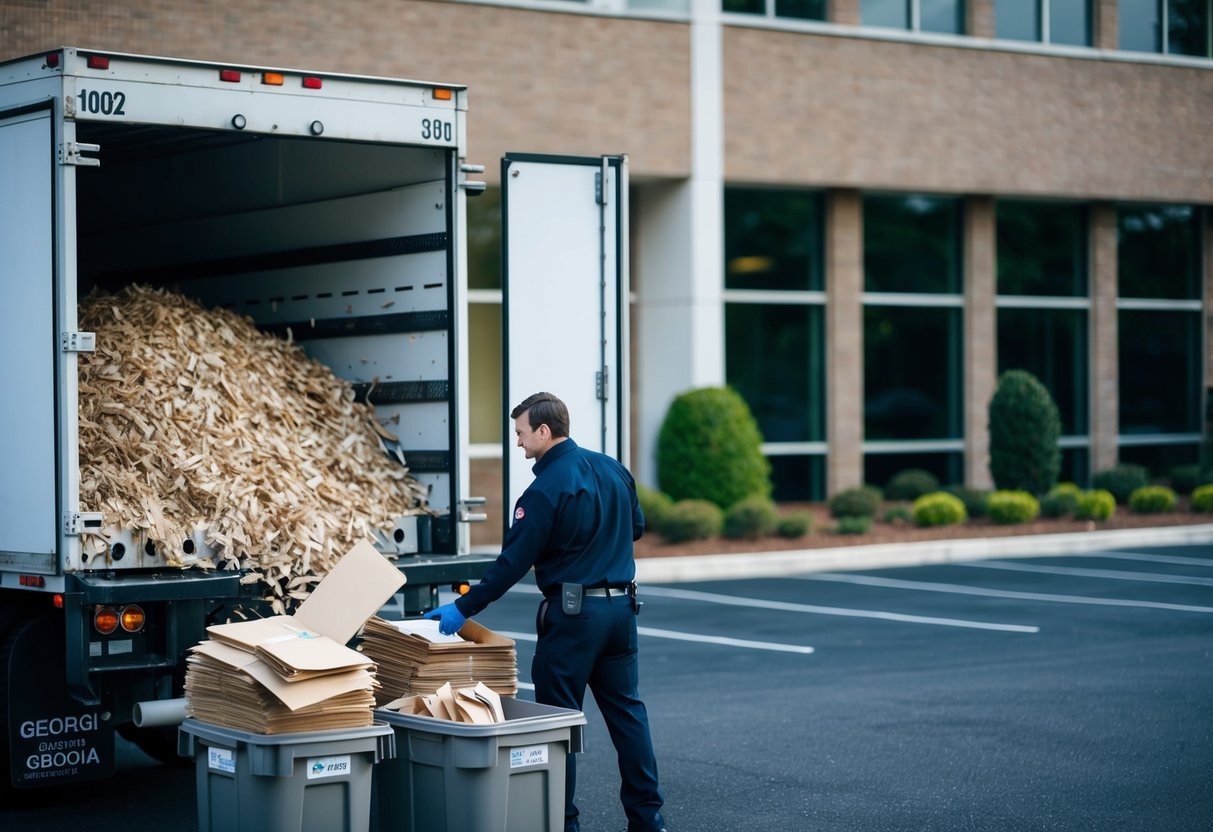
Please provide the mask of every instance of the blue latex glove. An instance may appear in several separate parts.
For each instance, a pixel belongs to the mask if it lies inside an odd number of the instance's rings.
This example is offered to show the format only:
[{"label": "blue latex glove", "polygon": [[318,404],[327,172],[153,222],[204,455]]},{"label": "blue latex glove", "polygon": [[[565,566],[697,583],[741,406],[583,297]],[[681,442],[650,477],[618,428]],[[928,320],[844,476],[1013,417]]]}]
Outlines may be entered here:
[{"label": "blue latex glove", "polygon": [[449,635],[457,633],[463,626],[467,620],[454,603],[449,603],[440,606],[426,614],[425,618],[431,620],[439,620],[439,629],[442,634]]}]

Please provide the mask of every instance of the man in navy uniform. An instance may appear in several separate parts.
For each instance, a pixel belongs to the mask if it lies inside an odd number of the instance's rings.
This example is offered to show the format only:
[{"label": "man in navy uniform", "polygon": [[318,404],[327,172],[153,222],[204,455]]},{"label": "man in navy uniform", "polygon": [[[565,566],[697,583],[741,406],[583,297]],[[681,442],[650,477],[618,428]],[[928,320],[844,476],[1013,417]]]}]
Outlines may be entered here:
[{"label": "man in navy uniform", "polygon": [[[620,795],[628,820],[628,832],[657,832],[663,829],[663,801],[645,707],[638,694],[638,650],[633,543],[645,530],[632,474],[614,458],[579,447],[569,436],[568,407],[551,393],[536,393],[512,410],[518,446],[533,460],[535,479],[517,501],[501,554],[479,584],[457,600],[434,609],[427,617],[439,620],[442,633],[452,633],[502,595],[534,566],[536,582],[544,597],[537,614],[538,641],[531,671],[538,702],[582,711],[586,686],[592,691],[616,749],[622,782]],[[578,811],[574,803],[576,772],[575,754],[568,754],[565,832],[579,832]]]}]

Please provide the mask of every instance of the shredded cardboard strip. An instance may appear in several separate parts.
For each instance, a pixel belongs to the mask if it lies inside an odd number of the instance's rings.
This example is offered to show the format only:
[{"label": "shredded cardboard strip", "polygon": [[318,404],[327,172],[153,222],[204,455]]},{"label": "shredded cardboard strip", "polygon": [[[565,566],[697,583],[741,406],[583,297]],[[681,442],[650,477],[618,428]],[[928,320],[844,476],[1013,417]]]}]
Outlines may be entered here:
[{"label": "shredded cardboard strip", "polygon": [[[80,497],[83,510],[102,512],[106,528],[135,530],[154,543],[165,563],[251,570],[247,580],[264,582],[268,600],[278,614],[299,602],[352,544],[387,528],[400,516],[425,512],[426,489],[384,451],[373,408],[355,402],[351,386],[293,344],[258,331],[252,321],[225,309],[207,309],[183,296],[163,290],[131,285],[116,294],[95,293],[79,303],[80,328],[97,334],[96,352],[79,356]],[[204,527],[206,543],[218,553],[213,560],[183,563],[178,546]],[[108,541],[94,536],[85,541],[89,556],[108,554]]]}]

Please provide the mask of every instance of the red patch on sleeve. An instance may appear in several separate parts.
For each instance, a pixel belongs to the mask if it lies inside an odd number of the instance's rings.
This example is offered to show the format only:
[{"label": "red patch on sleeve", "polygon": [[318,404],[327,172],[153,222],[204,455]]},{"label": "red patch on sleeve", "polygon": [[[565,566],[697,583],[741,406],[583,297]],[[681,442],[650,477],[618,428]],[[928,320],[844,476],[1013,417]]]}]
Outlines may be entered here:
[{"label": "red patch on sleeve", "polygon": [[524,508],[520,506],[516,508],[514,516],[515,520],[520,520],[524,518],[525,514]]}]

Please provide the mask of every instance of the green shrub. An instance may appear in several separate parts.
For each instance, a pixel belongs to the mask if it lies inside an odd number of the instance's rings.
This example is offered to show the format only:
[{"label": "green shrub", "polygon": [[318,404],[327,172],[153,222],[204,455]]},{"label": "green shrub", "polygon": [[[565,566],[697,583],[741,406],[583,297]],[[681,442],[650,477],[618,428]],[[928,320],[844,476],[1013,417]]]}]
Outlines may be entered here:
[{"label": "green shrub", "polygon": [[1203,485],[1213,484],[1213,471],[1206,471],[1198,464],[1186,464],[1172,467],[1169,472],[1170,485],[1178,494],[1190,494],[1197,488]]},{"label": "green shrub", "polygon": [[1092,487],[1110,492],[1118,504],[1125,504],[1134,490],[1150,484],[1150,478],[1148,470],[1143,466],[1132,464],[1118,464],[1112,468],[1097,472],[1092,479]]},{"label": "green shrub", "polygon": [[736,503],[725,512],[723,531],[725,537],[736,539],[756,539],[769,535],[774,531],[778,518],[776,507],[770,499],[763,497],[749,497]]},{"label": "green shrub", "polygon": [[965,506],[967,516],[974,518],[984,517],[986,513],[985,504],[991,492],[987,490],[968,487],[960,484],[948,486],[945,491],[959,498]]},{"label": "green shrub", "polygon": [[1101,489],[1094,489],[1085,492],[1079,497],[1075,512],[1075,516],[1079,519],[1102,521],[1110,518],[1116,511],[1116,501],[1114,497],[1109,491]]},{"label": "green shrub", "polygon": [[993,522],[1006,525],[1030,522],[1039,516],[1041,508],[1037,498],[1025,491],[1000,490],[993,493],[989,498],[986,505],[988,515]]},{"label": "green shrub", "polygon": [[880,490],[872,486],[864,486],[840,491],[829,500],[830,515],[836,518],[849,517],[873,517],[879,509],[883,496]]},{"label": "green shrub", "polygon": [[663,492],[637,484],[637,494],[639,504],[645,519],[646,529],[652,531],[660,533],[666,516],[674,504],[673,500]]},{"label": "green shrub", "polygon": [[912,506],[912,512],[915,523],[920,527],[950,525],[964,522],[968,518],[964,506],[959,497],[940,491],[924,495],[915,500]]},{"label": "green shrub", "polygon": [[740,395],[730,388],[715,387],[694,390],[676,397],[669,407],[658,436],[656,456],[659,487],[674,500],[695,499],[707,500],[724,509],[747,497],[769,497],[771,493],[770,465],[761,451],[762,437],[750,410]]},{"label": "green shrub", "polygon": [[676,502],[664,516],[661,534],[671,543],[675,543],[712,538],[720,534],[724,521],[723,511],[715,504],[706,500],[689,499]]},{"label": "green shrub", "polygon": [[1130,510],[1136,513],[1163,513],[1173,511],[1178,501],[1176,493],[1170,488],[1163,486],[1144,486],[1133,491],[1129,498],[1128,503]]},{"label": "green shrub", "polygon": [[872,515],[854,515],[852,516],[839,516],[836,531],[836,533],[846,535],[861,535],[869,532],[872,524]]},{"label": "green shrub", "polygon": [[913,513],[910,507],[905,505],[895,505],[887,508],[884,513],[883,519],[885,523],[913,523]]},{"label": "green shrub", "polygon": [[898,473],[889,481],[884,490],[885,499],[912,501],[925,494],[939,490],[939,483],[936,477],[929,472],[921,469],[908,469]]},{"label": "green shrub", "polygon": [[1213,512],[1213,484],[1200,486],[1193,491],[1191,499],[1191,505],[1192,511],[1204,513]]},{"label": "green shrub", "polygon": [[805,510],[786,514],[778,518],[775,531],[776,535],[783,538],[797,538],[805,536],[811,531],[813,523],[813,515]]},{"label": "green shrub", "polygon": [[1047,389],[1029,372],[1011,369],[1000,377],[988,410],[990,472],[997,488],[1003,490],[1022,490],[1034,494],[1043,494],[1056,482],[1060,468],[1060,449],[1058,444],[1061,428],[1058,410]]},{"label": "green shrub", "polygon": [[1059,491],[1053,490],[1040,500],[1040,512],[1043,517],[1050,518],[1059,518],[1074,515],[1079,498],[1076,494],[1066,491]]}]

